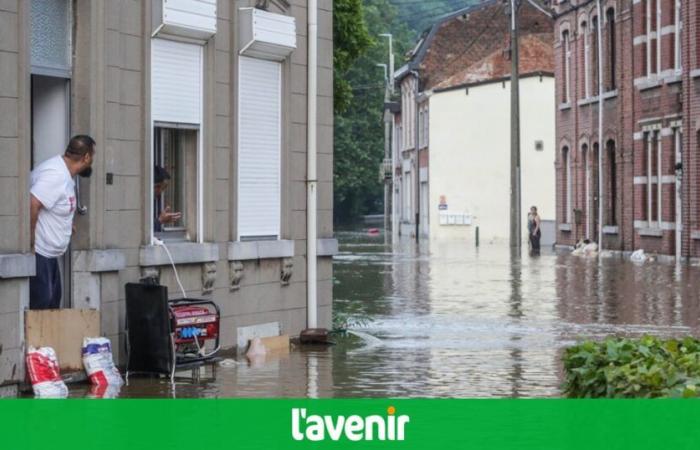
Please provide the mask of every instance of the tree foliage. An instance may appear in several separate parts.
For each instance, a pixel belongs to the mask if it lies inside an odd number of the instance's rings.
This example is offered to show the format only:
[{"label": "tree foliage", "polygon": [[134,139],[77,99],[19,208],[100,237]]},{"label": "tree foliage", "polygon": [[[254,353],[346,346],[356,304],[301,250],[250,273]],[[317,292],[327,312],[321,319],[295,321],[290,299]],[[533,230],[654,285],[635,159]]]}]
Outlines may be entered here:
[{"label": "tree foliage", "polygon": [[335,0],[333,12],[334,30],[333,28],[334,48],[334,108],[336,113],[345,111],[349,105],[352,94],[350,82],[346,77],[347,72],[357,58],[361,56],[373,43],[365,23],[362,11],[362,0]]},{"label": "tree foliage", "polygon": [[382,213],[383,185],[379,178],[379,165],[384,155],[384,130],[383,121],[384,89],[383,70],[376,64],[388,62],[388,41],[378,35],[390,32],[393,36],[396,70],[405,63],[405,53],[414,46],[417,35],[438,16],[471,4],[475,0],[334,0],[334,90],[335,112],[334,147],[334,207],[336,221],[347,221],[357,219],[361,214]]},{"label": "tree foliage", "polygon": [[383,108],[385,91],[384,72],[377,64],[388,63],[388,40],[377,36],[382,33],[394,33],[394,48],[397,67],[404,61],[402,56],[411,40],[410,31],[398,19],[397,11],[388,0],[365,0],[362,9],[362,19],[372,40],[364,53],[347,66],[342,74],[336,69],[336,76],[341,75],[348,88],[347,102],[336,109],[334,142],[334,195],[336,219],[340,221],[352,220],[363,214],[382,212],[383,187],[378,178],[379,163],[383,160],[384,148]]}]

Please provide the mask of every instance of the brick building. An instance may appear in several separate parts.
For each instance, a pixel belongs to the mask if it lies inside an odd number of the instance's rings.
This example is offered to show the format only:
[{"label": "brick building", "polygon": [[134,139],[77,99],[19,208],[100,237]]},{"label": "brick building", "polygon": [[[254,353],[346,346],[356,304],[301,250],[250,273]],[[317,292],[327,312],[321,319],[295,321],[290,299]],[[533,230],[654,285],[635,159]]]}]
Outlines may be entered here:
[{"label": "brick building", "polygon": [[[700,94],[700,48],[698,44],[699,5],[693,0],[600,0],[562,0],[556,5],[555,46],[557,93],[557,243],[563,246],[571,246],[581,239],[601,240],[604,249],[628,252],[641,248],[650,253],[695,258],[700,257],[700,153],[698,149]],[[602,141],[599,124],[600,100],[602,103]]]}]

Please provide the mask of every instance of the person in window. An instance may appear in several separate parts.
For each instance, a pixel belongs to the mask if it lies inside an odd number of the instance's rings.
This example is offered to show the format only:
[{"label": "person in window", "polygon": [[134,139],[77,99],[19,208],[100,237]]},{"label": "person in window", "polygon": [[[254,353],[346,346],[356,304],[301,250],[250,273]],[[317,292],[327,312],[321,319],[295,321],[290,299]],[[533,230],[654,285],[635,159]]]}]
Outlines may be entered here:
[{"label": "person in window", "polygon": [[162,202],[162,193],[168,188],[168,181],[171,177],[167,170],[160,166],[155,165],[154,170],[154,232],[159,232],[163,231],[163,225],[172,224],[178,221],[182,216],[182,212],[171,212],[171,207],[166,205],[163,209]]},{"label": "person in window", "polygon": [[530,247],[532,255],[540,255],[540,240],[541,236],[540,223],[540,218],[538,214],[536,206],[532,206],[530,211],[528,215],[528,224],[527,222]]},{"label": "person in window", "polygon": [[59,309],[62,295],[61,277],[58,260],[67,250],[74,230],[73,220],[76,207],[75,176],[90,177],[96,146],[95,141],[88,135],[78,135],[71,138],[63,155],[57,155],[41,163],[31,172],[30,205],[30,232],[32,249],[35,253],[36,273],[30,280],[30,309]]}]

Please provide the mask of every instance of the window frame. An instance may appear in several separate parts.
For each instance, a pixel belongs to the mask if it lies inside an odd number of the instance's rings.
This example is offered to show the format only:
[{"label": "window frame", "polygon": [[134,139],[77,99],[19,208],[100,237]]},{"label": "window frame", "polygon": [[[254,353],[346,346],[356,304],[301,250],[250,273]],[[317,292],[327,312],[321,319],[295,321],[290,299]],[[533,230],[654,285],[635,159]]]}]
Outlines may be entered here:
[{"label": "window frame", "polygon": [[[148,99],[149,105],[150,136],[148,162],[149,183],[148,188],[148,205],[145,209],[149,212],[147,221],[148,229],[148,241],[150,245],[155,245],[154,219],[155,215],[154,206],[155,200],[153,188],[154,189],[155,144],[154,131],[158,123],[162,127],[164,123],[169,127],[188,127],[197,126],[199,130],[197,134],[196,177],[196,223],[194,239],[173,239],[177,241],[187,242],[204,243],[204,197],[203,193],[204,163],[204,131],[206,127],[204,120],[204,88],[205,81],[204,77],[205,57],[204,45],[187,43],[199,46],[199,72],[200,86],[198,100],[199,98],[199,124],[194,124],[171,122],[156,120],[153,116],[153,97],[152,88]],[[153,82],[153,39],[164,39],[156,36],[149,40],[150,47],[149,56],[149,87]]]}]

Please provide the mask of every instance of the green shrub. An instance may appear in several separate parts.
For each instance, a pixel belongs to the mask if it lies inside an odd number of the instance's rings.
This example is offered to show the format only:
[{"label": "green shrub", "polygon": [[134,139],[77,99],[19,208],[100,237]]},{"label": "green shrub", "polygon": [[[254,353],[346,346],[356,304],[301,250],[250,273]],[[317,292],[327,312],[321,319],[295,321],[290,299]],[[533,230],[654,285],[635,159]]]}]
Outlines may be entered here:
[{"label": "green shrub", "polygon": [[566,396],[573,398],[646,398],[669,397],[695,397],[700,395],[700,341],[691,337],[680,339],[661,339],[650,336],[645,336],[639,339],[609,338],[601,342],[586,341],[566,349],[564,356],[565,379],[563,388]]}]

